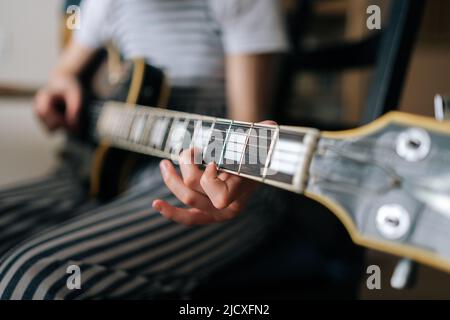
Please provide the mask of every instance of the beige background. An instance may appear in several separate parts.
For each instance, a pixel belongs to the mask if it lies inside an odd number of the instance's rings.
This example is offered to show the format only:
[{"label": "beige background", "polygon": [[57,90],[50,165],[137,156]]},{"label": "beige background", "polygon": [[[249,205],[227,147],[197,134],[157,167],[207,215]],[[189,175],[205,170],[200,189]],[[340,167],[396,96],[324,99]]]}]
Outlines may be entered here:
[{"label": "beige background", "polygon": [[[36,1],[32,0],[8,0],[0,2],[0,84],[15,84],[30,87],[36,87],[45,83],[51,66],[55,63],[58,53],[60,14],[61,1],[55,0]],[[54,137],[50,139],[35,120],[31,110],[31,99],[8,99],[0,97],[0,185],[8,184],[16,180],[21,180],[27,177],[38,175],[46,171],[55,164],[53,153],[53,148],[59,139]]]},{"label": "beige background", "polygon": [[34,85],[41,84],[46,78],[49,69],[57,57],[58,53],[58,48],[57,44],[60,21],[61,0],[47,0],[43,1],[27,0],[2,0],[0,3],[0,83],[7,81],[15,83]]}]

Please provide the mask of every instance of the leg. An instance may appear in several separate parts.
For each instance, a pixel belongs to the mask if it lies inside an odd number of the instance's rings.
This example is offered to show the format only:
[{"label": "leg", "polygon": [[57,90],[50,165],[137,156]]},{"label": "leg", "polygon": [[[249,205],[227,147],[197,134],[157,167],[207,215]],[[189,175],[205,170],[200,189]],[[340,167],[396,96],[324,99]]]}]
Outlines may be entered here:
[{"label": "leg", "polygon": [[0,190],[0,260],[2,254],[7,250],[32,234],[48,228],[50,226],[66,219],[74,212],[74,208],[79,206],[85,199],[85,192],[69,167],[63,167],[48,175],[10,187],[5,187]]},{"label": "leg", "polygon": [[[245,253],[258,243],[270,227],[271,219],[261,215],[271,209],[268,204],[260,201],[254,201],[248,211],[239,218],[224,224],[190,228],[169,221],[151,209],[151,201],[157,197],[162,197],[174,204],[178,204],[178,200],[172,196],[164,186],[156,165],[129,191],[112,202],[92,210],[58,227],[26,241],[6,258],[0,266],[0,298],[5,299],[134,298],[139,297],[151,298],[160,296],[165,293],[178,292],[192,288],[198,281],[226,263]],[[81,290],[68,290],[66,283],[69,276],[66,272],[68,265],[78,265],[81,270]]]}]

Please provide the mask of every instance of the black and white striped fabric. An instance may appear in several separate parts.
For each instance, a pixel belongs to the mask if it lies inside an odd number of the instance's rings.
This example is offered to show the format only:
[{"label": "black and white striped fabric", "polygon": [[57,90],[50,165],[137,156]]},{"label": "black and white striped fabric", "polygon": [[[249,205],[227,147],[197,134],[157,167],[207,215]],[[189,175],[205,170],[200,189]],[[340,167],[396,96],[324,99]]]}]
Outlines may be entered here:
[{"label": "black and white striped fabric", "polygon": [[[134,174],[129,190],[109,203],[104,204],[88,201],[85,189],[69,167],[46,177],[0,192],[0,240],[2,256],[0,263],[0,299],[54,299],[155,298],[165,294],[186,293],[213,272],[247,252],[261,241],[280,220],[281,216],[275,200],[271,200],[274,190],[263,188],[262,193],[249,204],[248,210],[238,218],[228,223],[190,228],[169,221],[151,208],[151,201],[156,198],[162,198],[175,205],[181,205],[177,199],[165,188],[157,165],[146,164]],[[72,264],[81,268],[81,289],[70,290],[67,285],[68,276],[67,269]],[[149,160],[156,164],[157,160]]]}]

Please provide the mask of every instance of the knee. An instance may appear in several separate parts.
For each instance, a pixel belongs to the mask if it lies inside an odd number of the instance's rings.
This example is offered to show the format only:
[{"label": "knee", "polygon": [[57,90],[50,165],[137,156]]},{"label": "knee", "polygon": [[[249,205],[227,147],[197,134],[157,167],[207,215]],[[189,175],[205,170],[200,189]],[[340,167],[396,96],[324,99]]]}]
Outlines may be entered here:
[{"label": "knee", "polygon": [[22,250],[19,248],[8,255],[0,265],[0,299],[5,300],[17,300],[22,299],[26,300],[37,299],[59,299],[67,284],[67,272],[70,262],[59,259],[55,256],[46,254],[43,248],[37,247],[32,250]]}]

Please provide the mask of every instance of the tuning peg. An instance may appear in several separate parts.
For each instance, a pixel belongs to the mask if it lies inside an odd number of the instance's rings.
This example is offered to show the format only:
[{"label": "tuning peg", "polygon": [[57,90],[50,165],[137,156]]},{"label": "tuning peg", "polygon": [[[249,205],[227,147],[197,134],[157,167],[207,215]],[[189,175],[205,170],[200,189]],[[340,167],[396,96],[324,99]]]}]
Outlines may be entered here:
[{"label": "tuning peg", "polygon": [[396,266],[393,273],[390,281],[391,287],[400,290],[409,289],[415,286],[417,278],[417,271],[418,267],[417,263],[407,258],[404,258],[399,261]]},{"label": "tuning peg", "polygon": [[450,121],[450,100],[446,97],[439,94],[436,94],[434,98],[434,108],[435,118],[440,121]]}]

